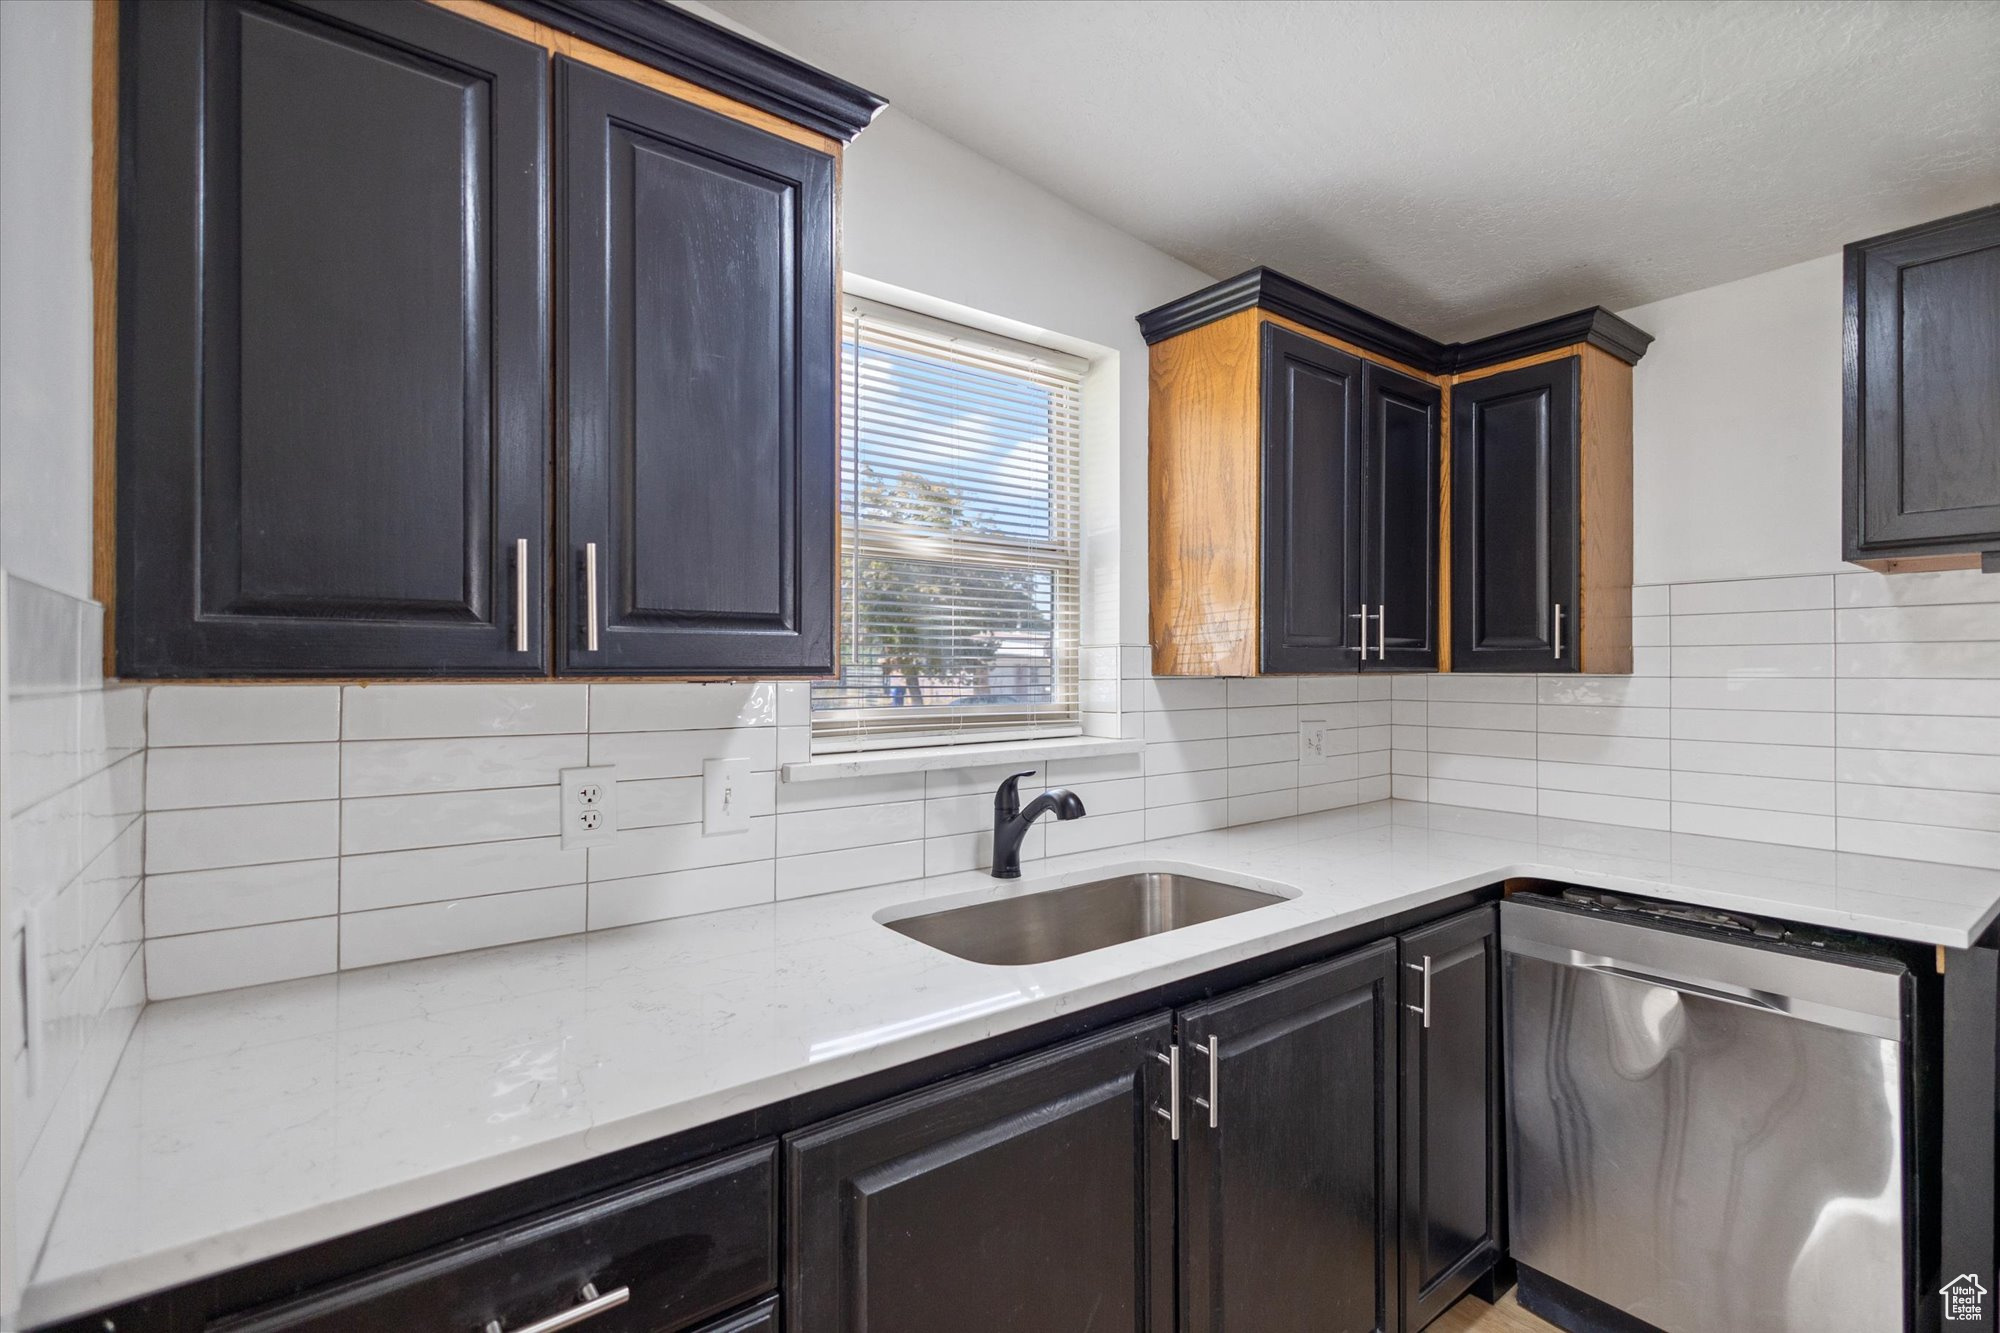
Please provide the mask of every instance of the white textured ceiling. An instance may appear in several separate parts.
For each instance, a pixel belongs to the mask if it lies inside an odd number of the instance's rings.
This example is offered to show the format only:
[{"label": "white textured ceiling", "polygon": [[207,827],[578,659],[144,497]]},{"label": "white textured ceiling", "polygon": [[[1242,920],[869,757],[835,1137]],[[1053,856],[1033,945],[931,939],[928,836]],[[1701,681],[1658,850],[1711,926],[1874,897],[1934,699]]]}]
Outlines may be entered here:
[{"label": "white textured ceiling", "polygon": [[1684,0],[1537,4],[1471,0],[1349,0],[1345,3],[1067,0],[709,0],[717,10],[812,62],[881,93],[912,116],[1158,248],[1218,277],[1265,263],[1438,338],[1472,337],[1593,303],[1620,309],[1832,252],[1849,240],[2000,200],[2000,0],[1908,0],[1846,4]]}]

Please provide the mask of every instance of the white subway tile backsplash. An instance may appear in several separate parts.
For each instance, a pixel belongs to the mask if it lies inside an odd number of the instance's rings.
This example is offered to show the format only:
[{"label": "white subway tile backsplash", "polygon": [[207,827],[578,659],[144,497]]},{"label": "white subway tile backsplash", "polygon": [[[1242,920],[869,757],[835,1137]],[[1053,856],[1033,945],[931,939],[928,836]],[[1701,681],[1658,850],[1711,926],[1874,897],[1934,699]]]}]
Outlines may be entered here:
[{"label": "white subway tile backsplash", "polygon": [[1982,679],[2000,678],[2000,646],[1990,642],[1864,643],[1841,642],[1835,650],[1839,677]]},{"label": "white subway tile backsplash", "polygon": [[1832,816],[1835,812],[1834,784],[1830,782],[1789,778],[1696,772],[1675,772],[1672,776],[1673,800],[1707,805],[1740,807],[1746,809]]},{"label": "white subway tile backsplash", "polygon": [[1270,792],[1296,790],[1299,783],[1299,766],[1296,761],[1234,767],[1228,770],[1228,794],[1232,797],[1250,796]]},{"label": "white subway tile backsplash", "polygon": [[1844,608],[1837,612],[1837,634],[1841,643],[1885,643],[1978,642],[1990,645],[2000,640],[2000,601],[1950,605],[1910,605],[1867,608]]},{"label": "white subway tile backsplash", "polygon": [[[1428,748],[1433,751],[1528,759],[1536,756],[1536,736],[1534,732],[1440,727],[1430,727],[1428,731]],[[1411,738],[1414,745],[1423,747],[1426,737],[1420,734]]]},{"label": "white subway tile backsplash", "polygon": [[561,769],[588,764],[588,737],[580,734],[351,742],[339,747],[340,795],[359,797],[547,785],[555,782]]},{"label": "white subway tile backsplash", "polygon": [[1833,642],[1834,611],[1829,607],[1825,609],[1675,616],[1672,621],[1671,642],[1675,647],[1726,645],[1819,644]]},{"label": "white subway tile backsplash", "polygon": [[151,875],[144,880],[145,929],[152,936],[157,937],[336,915],[340,909],[340,862],[332,857],[306,861]]},{"label": "white subway tile backsplash", "polygon": [[1666,738],[1669,733],[1669,714],[1667,709],[1576,705],[1542,705],[1538,714],[1538,729],[1541,734],[1579,734],[1647,738]]},{"label": "white subway tile backsplash", "polygon": [[1676,801],[1672,805],[1672,828],[1674,832],[1761,842],[1775,842],[1804,847],[1831,849],[1835,846],[1834,819],[1829,815],[1790,814],[1763,810],[1716,806]]},{"label": "white subway tile backsplash", "polygon": [[621,878],[752,860],[770,859],[775,853],[775,817],[751,817],[747,831],[706,837],[698,823],[623,831],[614,843],[588,850],[590,880]]},{"label": "white subway tile backsplash", "polygon": [[1833,710],[1836,682],[1826,678],[1732,677],[1728,678],[1689,678],[1672,680],[1671,703],[1674,708],[1702,710],[1745,709],[1825,713]]},{"label": "white subway tile backsplash", "polygon": [[1943,717],[1884,714],[1840,714],[1838,722],[1839,745],[1846,747],[1986,755],[2000,755],[2000,718]]},{"label": "white subway tile backsplash", "polygon": [[1223,768],[1228,764],[1228,741],[1219,738],[1211,740],[1155,743],[1149,742],[1144,753],[1145,770],[1149,776]]},{"label": "white subway tile backsplash", "polygon": [[1534,702],[1533,681],[1527,681],[1528,694],[1526,702],[1456,702],[1433,700],[1428,705],[1428,722],[1435,727],[1524,731],[1533,733],[1537,728],[1537,706]]},{"label": "white subway tile backsplash", "polygon": [[562,848],[558,836],[536,838],[486,842],[341,857],[340,866],[340,902],[342,911],[362,911],[581,882],[587,877],[586,850]]},{"label": "white subway tile backsplash", "polygon": [[1531,704],[1538,700],[1538,678],[1531,675],[1446,674],[1430,678],[1425,697],[1434,702],[1460,703]]},{"label": "white subway tile backsplash", "polygon": [[1747,709],[1719,710],[1676,708],[1671,713],[1673,739],[1681,740],[1735,742],[1801,746],[1828,746],[1834,743],[1835,732],[1832,714]]},{"label": "white subway tile backsplash", "polygon": [[1976,717],[2000,717],[2000,680],[1890,680],[1886,679],[1841,679],[1837,684],[1838,711],[1845,713],[1941,715]]},{"label": "white subway tile backsplash", "polygon": [[342,738],[349,740],[397,739],[584,732],[587,727],[588,685],[541,682],[513,684],[427,684],[348,686],[342,688]]},{"label": "white subway tile backsplash", "polygon": [[1226,734],[1231,737],[1283,733],[1296,734],[1300,714],[1297,705],[1233,707],[1227,710]]},{"label": "white subway tile backsplash", "polygon": [[1227,758],[1229,766],[1236,767],[1296,760],[1299,756],[1297,732],[1231,737],[1227,743]]},{"label": "white subway tile backsplash", "polygon": [[1432,777],[1425,780],[1428,800],[1438,804],[1467,806],[1484,809],[1533,814],[1537,808],[1537,790],[1533,787],[1521,787]]},{"label": "white subway tile backsplash", "polygon": [[1228,800],[1228,819],[1232,826],[1290,817],[1298,813],[1298,792],[1296,786],[1241,795],[1232,795]]},{"label": "white subway tile backsplash", "polygon": [[1671,765],[1677,771],[1684,770],[1831,781],[1834,769],[1835,751],[1831,746],[1795,746],[1723,741],[1697,741],[1677,739],[1672,742]]},{"label": "white subway tile backsplash", "polygon": [[1535,783],[1545,792],[1556,791],[1591,793],[1658,800],[1671,798],[1673,774],[1663,767],[1627,767],[1614,764],[1553,762],[1544,761],[1536,765]]},{"label": "white subway tile backsplash", "polygon": [[370,911],[343,913],[340,919],[340,966],[350,968],[498,946],[583,931],[586,920],[586,887],[581,883]]},{"label": "white subway tile backsplash", "polygon": [[778,816],[776,824],[776,855],[782,858],[849,848],[875,846],[922,839],[926,834],[924,801],[884,802],[856,807],[788,811]]},{"label": "white subway tile backsplash", "polygon": [[191,685],[151,687],[147,701],[147,744],[152,747],[330,741],[340,738],[341,687],[328,685],[283,685],[227,686]]},{"label": "white subway tile backsplash", "polygon": [[789,899],[923,877],[925,870],[925,842],[920,839],[795,855],[780,855],[776,862],[776,894],[779,899]]},{"label": "white subway tile backsplash", "polygon": [[1735,580],[1669,585],[1669,610],[1674,618],[1726,613],[1775,612],[1829,608],[1833,602],[1833,578],[1830,574],[1796,577]]},{"label": "white subway tile backsplash", "polygon": [[1830,677],[1834,670],[1834,649],[1829,645],[1785,645],[1700,646],[1671,648],[1671,673],[1674,678],[1745,676],[1783,677]]},{"label": "white subway tile backsplash", "polygon": [[2000,581],[1975,570],[1885,575],[1873,572],[1853,571],[1836,575],[1836,605],[1842,607],[1909,606],[1982,602],[2000,602]]},{"label": "white subway tile backsplash", "polygon": [[591,734],[588,744],[591,765],[617,765],[619,781],[639,779],[701,775],[706,760],[718,758],[747,758],[755,771],[777,768],[777,728],[744,728],[732,730]]},{"label": "white subway tile backsplash", "polygon": [[339,968],[339,918],[327,917],[148,939],[145,946],[146,989],[149,999],[161,1000],[211,991],[230,989],[333,972]]},{"label": "white subway tile backsplash", "polygon": [[1665,769],[1671,764],[1670,742],[1656,738],[1610,736],[1587,733],[1545,733],[1532,738],[1534,743],[1530,753],[1544,761]]},{"label": "white subway tile backsplash", "polygon": [[2000,830],[1944,828],[1909,823],[1881,822],[1846,816],[1838,821],[1838,847],[1843,852],[1994,868],[2000,868]]},{"label": "white subway tile backsplash", "polygon": [[1841,817],[1978,830],[2000,835],[2000,794],[1916,789],[1845,783],[1838,785],[1838,813]]},{"label": "white subway tile backsplash", "polygon": [[1149,808],[1208,801],[1226,797],[1228,793],[1228,769],[1215,769],[1200,771],[1158,774],[1149,774],[1145,780],[1145,804]]},{"label": "white subway tile backsplash", "polygon": [[1545,676],[1537,678],[1537,702],[1542,705],[1580,705],[1614,707],[1665,708],[1671,703],[1669,681],[1633,676],[1577,676]]},{"label": "white subway tile backsplash", "polygon": [[340,794],[341,747],[335,743],[204,746],[160,749],[147,758],[147,808],[154,810],[186,809],[217,806],[242,806],[301,801],[332,800]]},{"label": "white subway tile backsplash", "polygon": [[[1537,766],[1535,760],[1433,752],[1428,755],[1428,764],[1414,773],[1431,777],[1533,787],[1537,780]],[[1397,755],[1396,762],[1400,762],[1402,755]]]},{"label": "white subway tile backsplash", "polygon": [[1635,586],[1632,590],[1632,614],[1634,618],[1666,617],[1669,613],[1670,586],[1663,584]]},{"label": "white subway tile backsplash", "polygon": [[594,880],[588,886],[587,929],[596,930],[771,902],[775,897],[775,861],[746,862],[611,880]]},{"label": "white subway tile backsplash", "polygon": [[2000,756],[1947,754],[1904,750],[1843,748],[1838,751],[1837,776],[1840,782],[1933,789],[2000,793]]},{"label": "white subway tile backsplash", "polygon": [[547,836],[560,833],[559,788],[552,786],[346,799],[341,803],[340,850],[344,855]]},{"label": "white subway tile backsplash", "polygon": [[[670,682],[589,685],[589,729],[594,732],[622,732],[707,729],[774,725],[777,721],[779,685],[771,682],[694,684]],[[798,722],[810,725],[809,714]]]},{"label": "white subway tile backsplash", "polygon": [[322,858],[339,853],[340,803],[335,800],[265,805],[246,811],[232,807],[157,811],[147,816],[146,870],[148,874]]},{"label": "white subway tile backsplash", "polygon": [[1227,683],[1227,706],[1232,709],[1255,708],[1268,706],[1294,704],[1298,702],[1298,682],[1296,677],[1276,676],[1275,677],[1230,679]]},{"label": "white subway tile backsplash", "polygon": [[1665,830],[1671,826],[1671,804],[1665,800],[1643,799],[1601,792],[1584,792],[1544,789],[1539,794],[1537,812],[1544,817],[1609,823],[1632,827]]}]

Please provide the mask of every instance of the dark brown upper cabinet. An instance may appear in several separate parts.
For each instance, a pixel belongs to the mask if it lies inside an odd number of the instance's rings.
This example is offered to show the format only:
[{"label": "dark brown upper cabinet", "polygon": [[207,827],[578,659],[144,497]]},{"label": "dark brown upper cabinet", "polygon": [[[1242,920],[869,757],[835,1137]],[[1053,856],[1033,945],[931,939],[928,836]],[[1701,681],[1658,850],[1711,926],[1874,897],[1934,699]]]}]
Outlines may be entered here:
[{"label": "dark brown upper cabinet", "polygon": [[557,388],[564,494],[557,587],[562,669],[592,673],[826,673],[832,671],[837,470],[834,161],[829,155],[579,63],[557,59],[558,144],[564,165],[559,225],[563,315]]},{"label": "dark brown upper cabinet", "polygon": [[1199,676],[1449,670],[1630,672],[1631,371],[1651,337],[1603,309],[1590,309],[1471,343],[1441,344],[1263,268],[1139,316],[1150,350],[1150,619],[1154,674]]},{"label": "dark brown upper cabinet", "polygon": [[1439,506],[1442,482],[1441,426],[1443,391],[1439,385],[1372,363],[1364,363],[1362,382],[1364,420],[1361,501],[1357,511],[1364,601],[1360,609],[1364,630],[1371,628],[1362,669],[1397,671],[1434,671],[1439,660]]},{"label": "dark brown upper cabinet", "polygon": [[1261,670],[1268,673],[1352,671],[1359,663],[1361,587],[1360,535],[1349,519],[1359,511],[1362,480],[1362,362],[1356,357],[1280,326],[1265,326],[1262,335],[1262,435]]},{"label": "dark brown upper cabinet", "polygon": [[881,100],[666,6],[541,5],[526,33],[568,32],[551,105],[551,49],[432,4],[305,0],[121,5],[115,664],[124,677],[679,675],[783,675],[829,671],[834,608],[836,427],[835,172],[840,143],[865,125]]},{"label": "dark brown upper cabinet", "polygon": [[2000,563],[2000,204],[1848,245],[1845,251],[1844,395],[1844,553],[1846,560],[1889,571],[1979,567],[1983,551]]},{"label": "dark brown upper cabinet", "polygon": [[121,13],[126,92],[119,329],[117,664],[122,676],[541,674],[548,663],[543,630],[547,467],[545,255],[542,230],[548,100],[542,50],[429,5],[209,3],[125,5]]}]

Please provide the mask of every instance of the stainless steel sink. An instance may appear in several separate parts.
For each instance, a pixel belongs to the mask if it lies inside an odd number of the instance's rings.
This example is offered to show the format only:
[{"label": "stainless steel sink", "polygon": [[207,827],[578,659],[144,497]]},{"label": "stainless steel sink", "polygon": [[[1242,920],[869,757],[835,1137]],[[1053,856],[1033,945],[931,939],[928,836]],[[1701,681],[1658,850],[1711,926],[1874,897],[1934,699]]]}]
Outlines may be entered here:
[{"label": "stainless steel sink", "polygon": [[888,921],[886,926],[921,942],[969,961],[997,965],[1025,965],[1063,958],[1286,901],[1278,895],[1175,873],[1154,872],[1119,876]]}]

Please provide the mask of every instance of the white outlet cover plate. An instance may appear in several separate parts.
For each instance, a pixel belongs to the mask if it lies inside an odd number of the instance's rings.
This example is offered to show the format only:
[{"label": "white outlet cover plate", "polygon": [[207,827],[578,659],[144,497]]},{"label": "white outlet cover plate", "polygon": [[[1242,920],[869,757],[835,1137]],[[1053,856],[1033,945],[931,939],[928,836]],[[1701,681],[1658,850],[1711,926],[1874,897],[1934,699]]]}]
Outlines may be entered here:
[{"label": "white outlet cover plate", "polygon": [[1299,765],[1302,771],[1323,768],[1329,759],[1326,751],[1328,723],[1323,719],[1303,718],[1299,721],[1298,746]]},{"label": "white outlet cover plate", "polygon": [[[619,826],[616,777],[616,765],[604,765],[560,770],[561,846],[566,849],[610,845],[614,840]],[[585,816],[592,813],[598,816],[595,829],[585,827]]]}]

